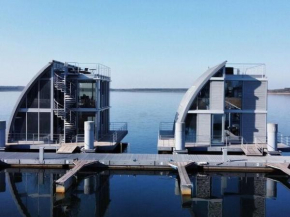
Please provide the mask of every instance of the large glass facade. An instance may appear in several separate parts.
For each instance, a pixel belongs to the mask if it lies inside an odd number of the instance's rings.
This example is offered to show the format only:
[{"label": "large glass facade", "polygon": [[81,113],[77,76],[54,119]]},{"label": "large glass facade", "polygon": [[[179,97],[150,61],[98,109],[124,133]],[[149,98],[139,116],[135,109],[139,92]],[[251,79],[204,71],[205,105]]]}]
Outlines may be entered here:
[{"label": "large glass facade", "polygon": [[95,81],[91,82],[92,81],[88,82],[79,82],[78,104],[79,108],[95,108],[96,106],[96,100],[95,102],[96,96],[95,97],[96,91],[95,86]]},{"label": "large glass facade", "polygon": [[32,87],[28,93],[27,96],[27,108],[38,108],[38,82],[36,82]]},{"label": "large glass facade", "polygon": [[243,82],[241,81],[226,81],[225,84],[225,108],[226,110],[233,109],[238,109],[238,110],[242,109],[242,100],[243,86]]},{"label": "large glass facade", "polygon": [[38,140],[38,113],[36,112],[28,112],[27,115],[27,139],[30,140],[34,140],[34,141]]},{"label": "large glass facade", "polygon": [[196,138],[197,124],[197,114],[188,114],[186,118],[185,125],[185,138],[186,142],[196,142]]},{"label": "large glass facade", "polygon": [[15,118],[15,120],[13,130],[13,135],[9,135],[8,138],[13,138],[17,140],[25,140],[26,138],[26,113],[24,112],[18,112]]},{"label": "large glass facade", "polygon": [[20,108],[50,108],[51,106],[51,81],[48,79],[41,79],[37,81],[36,81],[28,92],[26,96],[24,96],[23,100],[22,100]]},{"label": "large glass facade", "polygon": [[210,84],[208,81],[207,83],[198,94],[194,100],[190,108],[190,110],[209,110],[210,104]]},{"label": "large glass facade", "polygon": [[212,143],[219,143],[223,142],[223,114],[213,114],[212,117]]},{"label": "large glass facade", "polygon": [[50,108],[50,103],[51,93],[50,80],[40,80],[40,108]]},{"label": "large glass facade", "polygon": [[39,132],[41,136],[48,136],[46,135],[50,134],[50,113],[48,112],[42,112],[40,113],[39,114]]}]

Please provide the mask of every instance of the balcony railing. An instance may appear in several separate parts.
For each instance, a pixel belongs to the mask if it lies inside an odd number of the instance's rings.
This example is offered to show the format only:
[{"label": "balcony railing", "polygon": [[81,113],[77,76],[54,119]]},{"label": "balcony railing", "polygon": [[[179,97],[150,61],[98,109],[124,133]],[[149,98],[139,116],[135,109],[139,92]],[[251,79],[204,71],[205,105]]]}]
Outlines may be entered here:
[{"label": "balcony railing", "polygon": [[164,140],[170,139],[174,138],[174,122],[160,122],[159,127],[159,139]]},{"label": "balcony railing", "polygon": [[265,64],[259,63],[229,63],[225,65],[227,66],[225,67],[232,67],[234,70],[234,74],[237,75],[249,75],[254,77],[263,78],[265,77],[266,73],[266,68]]},{"label": "balcony railing", "polygon": [[77,72],[87,74],[88,77],[99,78],[99,77],[104,78],[110,78],[111,76],[111,71],[110,67],[104,65],[99,63],[86,63],[68,62],[69,66],[72,66],[72,69]]},{"label": "balcony railing", "polygon": [[34,145],[39,144],[59,144],[63,142],[64,135],[62,134],[54,134],[53,137],[49,134],[27,133],[29,134],[23,133],[8,133],[7,136],[7,141],[8,143],[25,144],[30,144]]}]

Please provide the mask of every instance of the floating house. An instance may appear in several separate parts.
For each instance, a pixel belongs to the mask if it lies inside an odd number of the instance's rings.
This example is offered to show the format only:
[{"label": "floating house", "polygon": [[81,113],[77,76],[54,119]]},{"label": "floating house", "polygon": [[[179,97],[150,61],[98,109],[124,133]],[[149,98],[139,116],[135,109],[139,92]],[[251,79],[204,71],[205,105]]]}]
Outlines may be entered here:
[{"label": "floating house", "polygon": [[[221,148],[226,146],[238,150],[249,148],[251,144],[257,146],[252,149],[258,149],[257,144],[266,144],[267,138],[267,93],[268,81],[265,75],[265,64],[228,64],[226,61],[209,69],[200,76],[188,90],[181,101],[173,125],[170,123],[161,123],[159,132],[158,147],[158,151],[168,151],[201,150],[206,151],[213,150],[217,150],[221,151]],[[241,145],[241,149],[239,146],[232,146],[236,144]]]},{"label": "floating house", "polygon": [[127,133],[127,123],[110,123],[110,68],[101,64],[62,63],[57,61],[52,61],[42,68],[28,84],[22,92],[12,112],[11,118],[8,124],[8,144],[51,144],[74,143],[84,142],[84,121],[94,121],[94,135],[95,145],[110,146],[114,146],[122,140]]}]

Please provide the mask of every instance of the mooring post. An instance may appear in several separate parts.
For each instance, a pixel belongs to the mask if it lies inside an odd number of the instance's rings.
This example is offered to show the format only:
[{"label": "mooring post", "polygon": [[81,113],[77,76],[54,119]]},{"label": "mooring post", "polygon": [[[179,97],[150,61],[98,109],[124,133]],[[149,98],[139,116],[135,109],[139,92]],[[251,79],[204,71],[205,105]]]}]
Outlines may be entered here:
[{"label": "mooring post", "polygon": [[44,161],[44,147],[39,147],[39,162],[42,164]]},{"label": "mooring post", "polygon": [[5,150],[6,144],[6,121],[0,121],[0,150]]},{"label": "mooring post", "polygon": [[227,160],[227,148],[222,148],[223,158],[223,162],[226,162]]},{"label": "mooring post", "polygon": [[94,122],[92,121],[85,121],[84,125],[85,133],[85,139],[84,144],[85,142],[84,147],[85,151],[94,151]]}]

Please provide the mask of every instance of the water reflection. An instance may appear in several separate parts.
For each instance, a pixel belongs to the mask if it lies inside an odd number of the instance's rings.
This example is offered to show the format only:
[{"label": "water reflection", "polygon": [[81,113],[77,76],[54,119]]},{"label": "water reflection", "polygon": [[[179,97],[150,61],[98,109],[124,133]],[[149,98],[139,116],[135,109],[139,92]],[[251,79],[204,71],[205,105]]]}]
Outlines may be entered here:
[{"label": "water reflection", "polygon": [[[55,194],[54,181],[63,175],[67,171],[63,170],[54,170],[10,169],[0,172],[0,192],[5,192],[9,191],[13,199],[14,204],[17,209],[13,210],[13,216],[21,215],[24,216],[96,216],[100,217],[107,216],[130,216],[137,213],[141,216],[146,216],[149,214],[140,212],[140,210],[147,209],[164,205],[160,198],[163,198],[171,208],[165,208],[160,212],[156,213],[156,216],[260,216],[266,216],[266,200],[275,200],[277,197],[277,181],[282,182],[285,188],[290,188],[289,183],[286,177],[279,175],[276,176],[258,173],[250,173],[246,174],[238,173],[207,173],[191,174],[190,178],[193,184],[192,196],[188,198],[181,197],[179,190],[178,175],[169,171],[165,172],[133,171],[109,171],[89,172],[83,171],[78,175],[76,184],[65,194]],[[130,200],[130,210],[126,210],[126,204],[125,200]],[[153,189],[150,191],[145,190],[140,193],[140,189]],[[125,211],[116,210],[115,207],[121,209],[124,207]],[[115,190],[121,188],[122,191]],[[159,188],[159,192],[155,191]],[[138,186],[143,186],[138,189]]]},{"label": "water reflection", "polygon": [[188,199],[183,202],[183,207],[189,208],[193,216],[266,216],[266,198],[275,199],[277,196],[277,182],[272,179],[267,178],[265,174],[260,174],[250,173],[248,174],[198,174],[192,177],[193,189],[192,198]]}]

